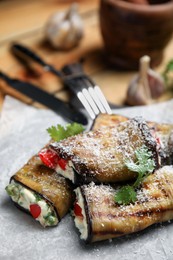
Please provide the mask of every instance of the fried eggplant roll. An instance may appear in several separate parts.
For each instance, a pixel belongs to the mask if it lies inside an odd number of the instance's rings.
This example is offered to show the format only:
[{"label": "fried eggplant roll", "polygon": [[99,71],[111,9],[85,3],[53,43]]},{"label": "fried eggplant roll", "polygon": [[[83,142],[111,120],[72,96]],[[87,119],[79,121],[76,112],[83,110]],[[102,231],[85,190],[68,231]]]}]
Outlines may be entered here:
[{"label": "fried eggplant roll", "polygon": [[115,204],[115,195],[118,190],[106,185],[97,185],[93,183],[79,187],[75,190],[77,200],[74,206],[74,219],[76,227],[80,230],[80,238],[88,242],[94,242],[113,238],[140,231],[153,224],[167,221],[173,219],[173,166],[165,166],[149,176],[145,178],[140,189],[137,192],[137,200],[134,204],[126,205],[127,206]]},{"label": "fried eggplant roll", "polygon": [[[164,165],[172,165],[173,163],[173,125],[171,124],[162,124],[154,122],[147,122],[148,126],[149,126],[159,145],[159,149],[158,149],[161,160],[161,164]],[[119,124],[119,123],[127,121],[128,119],[127,117],[120,115],[114,114],[108,115],[110,114],[99,114],[95,120],[94,121],[92,127],[93,130],[99,129],[106,126],[110,126]]]},{"label": "fried eggplant roll", "polygon": [[10,183],[6,188],[6,190],[9,195],[14,203],[21,209],[29,213],[44,227],[49,226],[53,226],[57,225],[62,218],[69,210],[73,202],[73,192],[71,186],[68,181],[64,178],[58,175],[54,170],[50,169],[43,165],[38,155],[34,156],[11,178]]},{"label": "fried eggplant roll", "polygon": [[128,160],[135,161],[135,150],[145,145],[152,154],[152,158],[154,161],[157,169],[159,165],[159,158],[157,150],[157,144],[156,140],[152,135],[150,130],[146,123],[142,119],[134,118],[121,123],[115,126],[105,127],[101,129],[80,134],[66,139],[56,143],[51,143],[48,149],[43,149],[40,153],[40,157],[47,166],[54,168],[56,172],[69,179],[74,183],[89,183],[90,181],[107,183],[114,182],[120,182],[130,180],[135,178],[136,174],[127,169],[125,162]]}]

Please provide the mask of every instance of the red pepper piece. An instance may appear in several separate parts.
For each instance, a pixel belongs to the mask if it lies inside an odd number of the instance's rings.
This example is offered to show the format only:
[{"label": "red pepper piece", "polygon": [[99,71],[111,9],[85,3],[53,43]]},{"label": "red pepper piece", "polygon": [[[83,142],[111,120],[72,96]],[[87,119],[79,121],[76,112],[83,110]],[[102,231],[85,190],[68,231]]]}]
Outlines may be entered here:
[{"label": "red pepper piece", "polygon": [[74,204],[74,212],[75,216],[83,218],[82,209],[77,202]]},{"label": "red pepper piece", "polygon": [[40,151],[39,156],[42,161],[46,166],[50,168],[55,169],[57,165],[59,160],[59,156],[56,154],[57,153],[49,149],[44,149]]},{"label": "red pepper piece", "polygon": [[30,212],[34,219],[35,217],[35,219],[38,218],[41,212],[41,207],[37,204],[31,204],[30,207]]},{"label": "red pepper piece", "polygon": [[61,159],[58,160],[58,163],[62,170],[66,170],[67,161],[66,160],[61,158]]}]

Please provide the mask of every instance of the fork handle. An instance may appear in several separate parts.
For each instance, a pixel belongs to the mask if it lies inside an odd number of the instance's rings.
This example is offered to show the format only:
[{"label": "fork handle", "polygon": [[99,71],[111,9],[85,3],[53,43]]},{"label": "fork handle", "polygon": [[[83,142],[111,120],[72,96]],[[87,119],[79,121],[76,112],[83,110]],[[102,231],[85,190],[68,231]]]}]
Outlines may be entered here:
[{"label": "fork handle", "polygon": [[84,88],[87,88],[87,86],[84,80],[83,79],[87,76],[84,73],[82,66],[80,63],[72,63],[74,64],[70,64],[63,67],[62,70],[64,76],[63,79],[65,86],[71,90],[74,94],[76,94]]},{"label": "fork handle", "polygon": [[67,76],[74,74],[76,74],[83,73],[83,69],[81,63],[74,63],[66,65],[62,68],[62,72]]}]

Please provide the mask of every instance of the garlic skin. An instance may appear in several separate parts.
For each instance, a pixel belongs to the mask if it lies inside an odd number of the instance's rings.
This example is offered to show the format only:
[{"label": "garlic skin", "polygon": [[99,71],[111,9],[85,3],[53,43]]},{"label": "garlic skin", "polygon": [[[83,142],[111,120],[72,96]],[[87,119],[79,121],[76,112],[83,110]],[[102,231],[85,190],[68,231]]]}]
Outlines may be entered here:
[{"label": "garlic skin", "polygon": [[156,98],[160,97],[163,93],[165,89],[165,84],[162,76],[159,74],[154,71],[155,70],[149,69],[148,74],[148,80],[150,88],[152,98]]},{"label": "garlic skin", "polygon": [[156,73],[155,71],[150,68],[150,57],[146,55],[140,59],[140,67],[139,74],[134,77],[130,83],[127,91],[126,102],[130,105],[145,105],[153,103],[156,98],[160,97],[163,93],[165,89],[165,86],[164,81],[160,74]]},{"label": "garlic skin", "polygon": [[79,42],[83,36],[83,23],[81,18],[77,10],[77,4],[73,4],[68,10],[56,13],[52,16],[51,16],[46,25],[45,30],[46,37],[55,49],[56,48],[62,50],[68,50],[76,46]]}]

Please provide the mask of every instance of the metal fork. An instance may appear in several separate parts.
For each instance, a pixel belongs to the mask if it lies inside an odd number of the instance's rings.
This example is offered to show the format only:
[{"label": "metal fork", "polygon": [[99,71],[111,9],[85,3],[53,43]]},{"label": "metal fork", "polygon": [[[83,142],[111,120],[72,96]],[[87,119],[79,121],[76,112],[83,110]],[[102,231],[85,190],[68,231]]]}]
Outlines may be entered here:
[{"label": "metal fork", "polygon": [[64,80],[65,86],[69,88],[73,93],[77,95],[78,98],[92,119],[96,119],[94,118],[100,113],[105,113],[112,114],[112,113],[111,109],[106,99],[99,86],[94,83],[83,71],[81,63],[73,63],[75,64],[70,64],[65,66],[62,70],[62,71],[65,76],[64,75]]},{"label": "metal fork", "polygon": [[77,63],[66,65],[62,70],[58,70],[54,67],[46,62],[36,53],[27,47],[20,44],[17,43],[13,44],[11,49],[14,55],[27,61],[27,57],[33,60],[42,66],[46,71],[50,71],[61,79],[69,89],[75,93],[93,120],[97,114],[102,113],[106,113],[111,114],[112,112],[107,101],[106,100],[101,90],[84,72],[81,63]]}]

